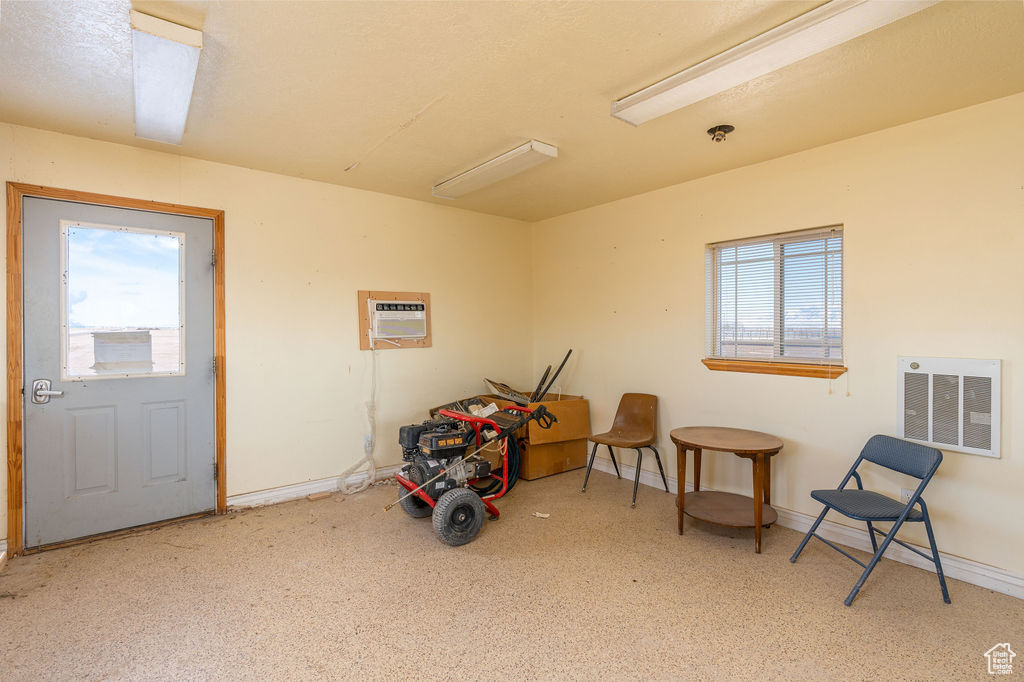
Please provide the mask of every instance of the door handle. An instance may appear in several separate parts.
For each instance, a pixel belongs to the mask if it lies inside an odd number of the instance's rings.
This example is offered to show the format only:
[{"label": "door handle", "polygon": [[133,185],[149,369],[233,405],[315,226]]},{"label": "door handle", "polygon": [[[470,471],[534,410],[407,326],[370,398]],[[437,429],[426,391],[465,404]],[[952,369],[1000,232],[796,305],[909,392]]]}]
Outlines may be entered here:
[{"label": "door handle", "polygon": [[34,404],[45,404],[49,402],[51,397],[64,397],[64,391],[51,390],[51,381],[48,379],[37,379],[32,383],[31,402]]}]

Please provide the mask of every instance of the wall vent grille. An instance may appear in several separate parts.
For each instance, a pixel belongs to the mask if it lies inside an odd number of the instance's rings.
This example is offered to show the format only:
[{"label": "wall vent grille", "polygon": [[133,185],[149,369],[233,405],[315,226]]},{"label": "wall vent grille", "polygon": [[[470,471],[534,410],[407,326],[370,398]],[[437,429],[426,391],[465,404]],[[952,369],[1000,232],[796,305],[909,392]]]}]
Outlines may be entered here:
[{"label": "wall vent grille", "polygon": [[1000,454],[1000,396],[1001,360],[939,358],[900,356],[898,362],[899,420],[904,438],[919,441],[942,449],[999,458]]}]

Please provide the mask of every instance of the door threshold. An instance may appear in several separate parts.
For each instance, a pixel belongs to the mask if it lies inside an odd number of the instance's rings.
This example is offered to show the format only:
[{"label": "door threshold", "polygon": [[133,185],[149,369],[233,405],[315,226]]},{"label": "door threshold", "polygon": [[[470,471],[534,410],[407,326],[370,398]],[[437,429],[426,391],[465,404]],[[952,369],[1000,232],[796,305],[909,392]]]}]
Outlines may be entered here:
[{"label": "door threshold", "polygon": [[84,544],[107,539],[122,537],[145,531],[186,522],[209,516],[214,516],[217,511],[211,510],[188,515],[101,533],[32,547],[26,547],[22,553],[26,555]]}]

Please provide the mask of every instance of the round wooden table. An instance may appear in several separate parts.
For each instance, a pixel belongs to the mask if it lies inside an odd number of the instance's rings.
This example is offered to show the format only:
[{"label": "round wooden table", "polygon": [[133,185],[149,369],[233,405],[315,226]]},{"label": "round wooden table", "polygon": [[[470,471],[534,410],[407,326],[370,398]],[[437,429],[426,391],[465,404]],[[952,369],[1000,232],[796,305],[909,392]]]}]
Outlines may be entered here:
[{"label": "round wooden table", "polygon": [[[701,520],[730,527],[753,527],[755,531],[755,552],[760,554],[762,528],[777,522],[778,514],[770,505],[770,458],[782,449],[783,443],[778,437],[757,431],[726,427],[697,426],[677,428],[669,433],[677,448],[678,496],[678,532],[683,535],[684,513]],[[729,453],[753,460],[753,498],[722,492],[700,490],[701,455],[704,449]],[[694,451],[694,477],[693,492],[685,495],[686,454],[689,449]]]}]

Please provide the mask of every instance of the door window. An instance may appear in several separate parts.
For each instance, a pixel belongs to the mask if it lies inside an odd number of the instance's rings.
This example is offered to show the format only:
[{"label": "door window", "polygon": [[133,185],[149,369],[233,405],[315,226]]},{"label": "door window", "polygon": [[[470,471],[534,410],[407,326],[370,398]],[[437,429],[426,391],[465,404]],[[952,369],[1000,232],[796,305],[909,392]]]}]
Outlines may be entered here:
[{"label": "door window", "polygon": [[61,220],[61,324],[62,380],[162,376],[180,376],[185,374],[184,332],[184,269],[185,237],[184,233],[95,224]]}]

